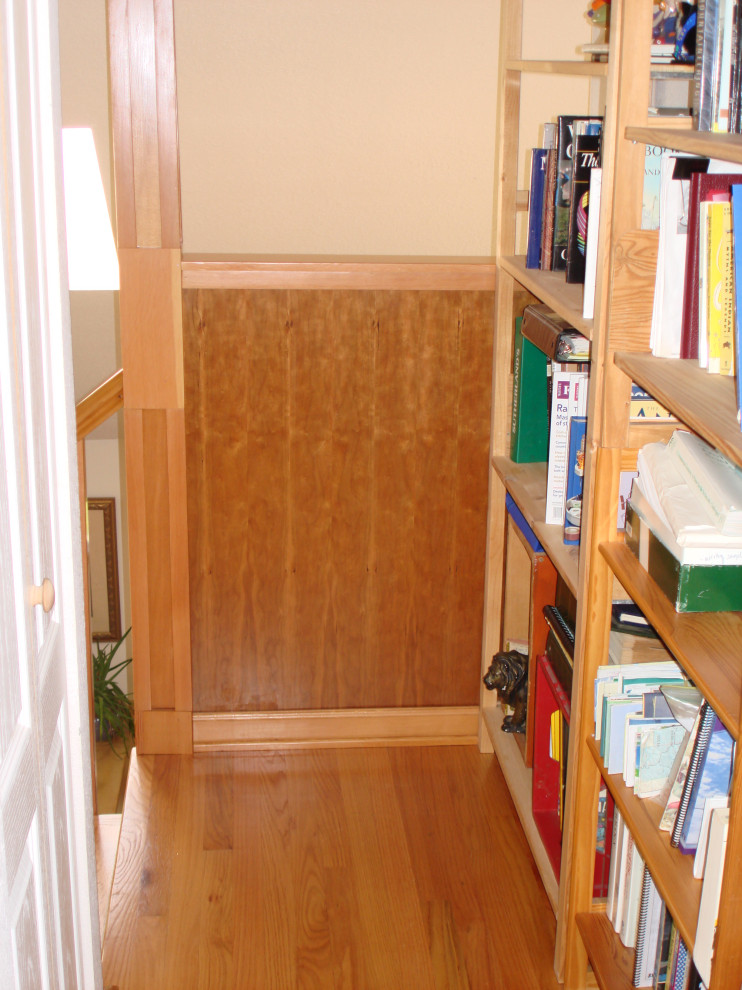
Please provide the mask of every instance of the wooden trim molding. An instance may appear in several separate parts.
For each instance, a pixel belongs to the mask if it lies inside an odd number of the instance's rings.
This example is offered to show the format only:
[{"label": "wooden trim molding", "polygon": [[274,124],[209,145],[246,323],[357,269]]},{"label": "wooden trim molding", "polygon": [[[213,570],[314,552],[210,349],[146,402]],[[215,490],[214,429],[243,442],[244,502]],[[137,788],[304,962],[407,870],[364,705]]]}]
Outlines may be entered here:
[{"label": "wooden trim molding", "polygon": [[173,754],[190,755],[192,751],[192,711],[162,710],[136,711],[136,745],[138,753],[151,755],[164,754]]},{"label": "wooden trim molding", "polygon": [[492,259],[372,259],[309,260],[305,259],[264,259],[218,256],[184,256],[181,265],[183,289],[317,289],[494,291],[496,277]]},{"label": "wooden trim molding", "polygon": [[325,710],[319,711],[213,713],[193,713],[193,753],[296,748],[319,748],[349,746],[364,746],[477,744],[478,708],[474,706],[453,707]]},{"label": "wooden trim molding", "polygon": [[121,369],[81,399],[76,406],[76,424],[77,440],[81,441],[90,433],[116,412],[123,408],[124,396],[123,372]]}]

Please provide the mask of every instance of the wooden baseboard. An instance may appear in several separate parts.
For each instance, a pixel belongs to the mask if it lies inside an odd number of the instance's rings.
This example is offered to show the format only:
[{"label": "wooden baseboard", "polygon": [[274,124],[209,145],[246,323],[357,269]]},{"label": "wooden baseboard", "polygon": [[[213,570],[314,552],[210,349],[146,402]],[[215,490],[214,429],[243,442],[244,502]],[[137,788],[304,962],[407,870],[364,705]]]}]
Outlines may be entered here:
[{"label": "wooden baseboard", "polygon": [[205,752],[267,749],[375,746],[477,744],[478,708],[462,707],[375,709],[240,713],[196,713],[193,717],[193,753]]}]

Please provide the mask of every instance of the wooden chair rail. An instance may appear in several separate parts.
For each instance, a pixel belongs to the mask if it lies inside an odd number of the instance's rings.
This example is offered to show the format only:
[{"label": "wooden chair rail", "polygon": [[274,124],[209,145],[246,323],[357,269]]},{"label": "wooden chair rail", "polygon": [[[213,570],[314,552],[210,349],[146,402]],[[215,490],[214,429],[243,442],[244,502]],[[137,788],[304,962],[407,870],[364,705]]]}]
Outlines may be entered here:
[{"label": "wooden chair rail", "polygon": [[76,404],[76,420],[77,440],[81,441],[113,414],[123,408],[123,370],[120,369]]}]

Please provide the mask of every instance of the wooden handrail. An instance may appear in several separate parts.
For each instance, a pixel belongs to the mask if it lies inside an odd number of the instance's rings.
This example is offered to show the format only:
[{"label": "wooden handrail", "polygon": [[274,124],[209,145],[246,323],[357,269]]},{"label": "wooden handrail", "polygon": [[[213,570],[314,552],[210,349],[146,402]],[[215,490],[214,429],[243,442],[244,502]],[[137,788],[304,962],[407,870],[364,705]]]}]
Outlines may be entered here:
[{"label": "wooden handrail", "polygon": [[107,380],[97,387],[76,404],[76,418],[77,440],[82,440],[90,433],[113,414],[123,407],[123,371],[121,368]]}]

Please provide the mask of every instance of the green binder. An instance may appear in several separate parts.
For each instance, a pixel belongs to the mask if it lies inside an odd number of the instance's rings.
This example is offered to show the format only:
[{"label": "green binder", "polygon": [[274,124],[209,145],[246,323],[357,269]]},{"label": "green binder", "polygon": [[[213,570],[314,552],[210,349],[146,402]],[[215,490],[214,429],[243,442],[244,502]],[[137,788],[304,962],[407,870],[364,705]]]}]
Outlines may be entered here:
[{"label": "green binder", "polygon": [[548,423],[547,356],[521,333],[521,317],[515,320],[513,394],[511,429],[511,459],[516,463],[545,462],[548,455]]}]

